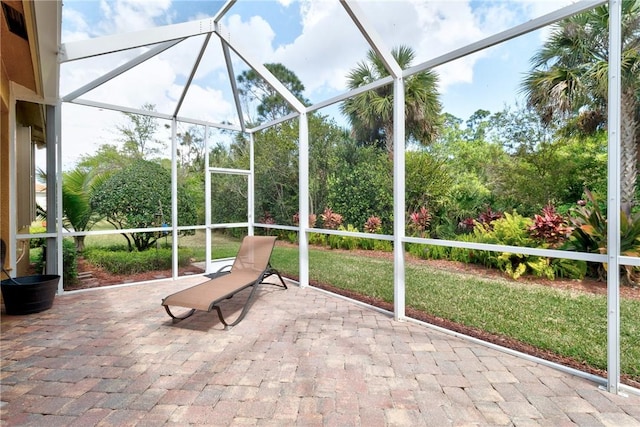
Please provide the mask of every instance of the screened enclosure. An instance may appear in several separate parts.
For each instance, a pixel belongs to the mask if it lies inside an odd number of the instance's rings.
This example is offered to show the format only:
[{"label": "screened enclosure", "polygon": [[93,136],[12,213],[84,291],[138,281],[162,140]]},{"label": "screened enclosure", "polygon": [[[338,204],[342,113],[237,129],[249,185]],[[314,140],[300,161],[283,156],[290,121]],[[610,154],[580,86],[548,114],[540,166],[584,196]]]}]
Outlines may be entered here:
[{"label": "screened enclosure", "polygon": [[[606,387],[613,393],[633,388],[621,383],[621,372],[640,378],[632,348],[640,347],[640,335],[633,321],[636,305],[620,297],[639,264],[631,230],[635,181],[630,192],[625,185],[636,170],[626,164],[625,125],[640,119],[624,96],[630,90],[640,91],[622,60],[625,47],[637,48],[638,27],[627,32],[624,16],[640,13],[627,2],[582,1],[503,20],[510,24],[496,30],[446,32],[438,13],[462,13],[455,4],[438,12],[435,1],[419,6],[420,24],[436,35],[410,46],[410,16],[388,12],[391,7],[411,14],[410,4],[346,1],[305,3],[314,13],[308,32],[293,35],[285,30],[286,21],[261,13],[261,8],[278,8],[275,1],[246,8],[253,2],[212,2],[206,19],[175,18],[173,23],[125,32],[119,30],[89,38],[69,32],[60,49],[60,104],[54,108],[58,145],[44,154],[47,174],[61,178],[55,183],[49,179],[56,216],[47,215],[47,230],[14,231],[15,242],[44,238],[54,242],[62,255],[64,238],[83,239],[87,244],[107,236],[132,249],[170,258],[171,277],[213,272],[216,260],[232,257],[238,244],[220,237],[260,234],[276,235],[292,251],[276,253],[276,262],[303,286],[325,283],[371,283],[366,294],[391,303],[395,320],[409,320],[408,309],[492,326],[479,305],[477,313],[452,296],[483,292],[507,322],[518,323],[518,317],[536,314],[541,336],[556,328],[558,345],[572,352],[571,329],[593,328],[600,340],[581,344],[606,364]],[[600,81],[607,89],[591,97],[597,101],[570,109],[557,107],[567,99],[549,100],[548,94],[562,89],[541,77],[547,63],[563,60],[559,53],[543,62],[562,23],[604,13],[611,24],[596,39],[607,43],[606,74]],[[510,297],[513,286],[450,281],[447,275],[424,281],[425,268],[410,261],[416,257],[470,263],[496,268],[514,280],[526,274],[547,278],[578,278],[590,274],[606,276],[606,299],[554,301],[554,297]],[[100,221],[70,224],[64,179],[84,171],[84,188],[95,190],[86,206],[99,213]],[[266,48],[264,39],[250,34],[250,23],[259,16],[272,30],[271,37],[294,52]],[[497,105],[507,81],[517,81],[525,96],[511,106]],[[563,310],[595,316],[577,320],[565,331],[557,324]],[[500,64],[477,82],[464,74],[474,67],[490,67],[491,63]],[[531,329],[516,332],[522,341],[535,342],[541,338]],[[367,261],[352,256],[357,250],[383,254]],[[336,249],[329,257],[319,257],[313,248]],[[63,256],[56,256],[57,271],[64,271]],[[583,230],[582,239],[568,238],[575,229]],[[138,204],[145,207],[134,215],[126,209]],[[599,220],[598,240],[590,232]],[[454,81],[464,86],[458,91],[449,90]],[[95,147],[82,154],[82,143]],[[95,125],[116,129],[110,134]],[[440,298],[443,306],[429,305]],[[508,57],[519,51],[523,58]]]}]

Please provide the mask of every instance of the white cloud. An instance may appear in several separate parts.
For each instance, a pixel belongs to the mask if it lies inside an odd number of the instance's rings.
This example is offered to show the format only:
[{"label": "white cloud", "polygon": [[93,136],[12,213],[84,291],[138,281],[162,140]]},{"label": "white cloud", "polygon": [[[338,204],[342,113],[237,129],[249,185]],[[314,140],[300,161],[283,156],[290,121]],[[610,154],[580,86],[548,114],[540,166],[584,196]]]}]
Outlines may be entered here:
[{"label": "white cloud", "polygon": [[[218,122],[227,121],[238,124],[238,120],[235,108],[233,104],[229,102],[230,100],[223,92],[215,88],[207,87],[205,88],[195,85],[189,90],[178,116],[213,122]],[[174,86],[172,89],[174,97],[182,92],[183,86]]]},{"label": "white cloud", "polygon": [[98,27],[103,34],[110,34],[135,31],[155,27],[155,26],[169,23],[171,14],[167,15],[167,11],[171,5],[171,0],[116,0],[116,2],[101,0],[100,6],[104,19],[100,20],[100,24]]},{"label": "white cloud", "polygon": [[73,168],[84,154],[94,153],[102,144],[118,144],[118,136],[115,131],[117,125],[122,123],[122,114],[117,112],[84,107],[78,105],[65,103],[62,107],[63,127],[61,136],[62,148],[63,169],[68,170]]},{"label": "white cloud", "polygon": [[269,23],[259,16],[252,16],[245,22],[240,15],[235,14],[229,16],[226,22],[229,31],[232,36],[231,42],[235,45],[240,46],[248,56],[250,60],[254,60],[260,63],[270,62],[273,54],[273,42],[275,34]]},{"label": "white cloud", "polygon": [[[476,41],[512,26],[517,20],[517,13],[504,2],[488,2],[477,10],[473,10],[468,2],[458,1],[441,2],[411,0],[388,2],[364,2],[359,4],[367,21],[388,49],[401,45],[411,46],[416,54],[415,65]],[[360,62],[364,60],[369,47],[339,2],[304,0],[300,4],[302,32],[292,43],[274,48],[274,59],[292,69],[305,85],[310,99],[315,100],[331,91],[346,91],[346,75]],[[441,67],[440,71],[447,71],[440,79],[441,87],[444,91],[449,85],[472,82],[475,62],[489,53],[483,52]]]},{"label": "white cloud", "polygon": [[286,7],[290,6],[293,1],[294,0],[277,0],[278,3],[285,7]]}]

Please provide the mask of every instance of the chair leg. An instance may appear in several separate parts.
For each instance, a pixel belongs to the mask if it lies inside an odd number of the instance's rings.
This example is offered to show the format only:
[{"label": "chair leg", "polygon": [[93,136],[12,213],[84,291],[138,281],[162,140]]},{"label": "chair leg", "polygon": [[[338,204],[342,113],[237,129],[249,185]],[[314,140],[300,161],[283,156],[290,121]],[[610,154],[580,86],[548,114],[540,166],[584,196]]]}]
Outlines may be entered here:
[{"label": "chair leg", "polygon": [[[266,284],[283,287],[284,289],[288,289],[288,288],[283,279],[281,275],[277,270],[272,268],[271,269],[270,265],[268,270],[264,276],[261,282]],[[277,275],[281,283],[281,284],[265,282],[263,280],[272,275]]]},{"label": "chair leg", "polygon": [[187,318],[194,314],[196,310],[192,309],[186,313],[187,314],[181,316],[177,316],[172,313],[169,308],[169,306],[164,306],[166,311],[168,314],[173,320],[175,322],[186,319]]},{"label": "chair leg", "polygon": [[230,330],[234,326],[238,324],[245,317],[249,310],[251,304],[253,300],[255,294],[258,288],[258,285],[262,282],[258,282],[252,285],[252,289],[244,305],[240,314],[237,319],[230,323],[225,320],[221,310],[219,306],[217,305],[214,306],[217,312],[219,318],[221,322],[225,326],[225,330]]}]

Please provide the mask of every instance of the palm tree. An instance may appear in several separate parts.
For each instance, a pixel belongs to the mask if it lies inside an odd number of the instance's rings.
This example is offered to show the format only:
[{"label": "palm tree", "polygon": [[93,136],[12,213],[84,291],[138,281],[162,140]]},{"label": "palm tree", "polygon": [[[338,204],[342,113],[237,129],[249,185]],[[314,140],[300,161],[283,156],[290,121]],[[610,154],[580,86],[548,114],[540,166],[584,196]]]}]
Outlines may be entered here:
[{"label": "palm tree", "polygon": [[[577,118],[578,127],[584,131],[594,130],[606,124],[606,112],[608,96],[608,59],[609,15],[608,6],[604,5],[566,19],[555,25],[549,38],[532,59],[532,69],[525,78],[522,85],[528,103],[535,108],[547,124],[558,118],[564,119]],[[627,0],[622,2],[622,60],[621,83],[621,207],[627,215],[634,205],[640,131],[640,0]]]},{"label": "palm tree", "polygon": [[[356,96],[344,102],[341,106],[341,110],[348,118],[352,126],[354,137],[361,142],[378,144],[384,147],[392,158],[393,154],[393,85],[387,85]],[[440,122],[441,105],[437,88],[437,74],[430,70],[415,74],[405,79],[405,126],[407,138],[425,145],[430,144],[436,137]],[[382,61],[373,50],[368,50],[366,61],[361,62],[348,75],[348,88],[354,89],[378,80],[389,75]],[[408,68],[415,56],[415,52],[409,47],[401,46],[392,50],[392,55],[403,70]]]},{"label": "palm tree", "polygon": [[[63,173],[62,188],[63,209],[64,219],[64,225],[66,229],[70,229],[77,232],[90,230],[100,219],[93,210],[89,202],[91,194],[95,185],[105,179],[104,176],[96,175],[84,169],[77,168],[69,172]],[[84,249],[84,240],[85,236],[74,236],[77,251],[81,253]]]}]

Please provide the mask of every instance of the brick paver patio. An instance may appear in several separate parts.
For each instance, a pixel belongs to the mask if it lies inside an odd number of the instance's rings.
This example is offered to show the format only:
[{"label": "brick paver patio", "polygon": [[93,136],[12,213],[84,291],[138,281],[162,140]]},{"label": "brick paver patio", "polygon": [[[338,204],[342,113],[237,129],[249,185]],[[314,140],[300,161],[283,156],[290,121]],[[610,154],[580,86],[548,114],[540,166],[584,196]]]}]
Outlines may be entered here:
[{"label": "brick paver patio", "polygon": [[590,381],[409,322],[397,322],[383,313],[311,288],[290,287],[287,291],[265,286],[243,323],[225,332],[214,313],[201,313],[174,325],[160,305],[161,298],[178,289],[203,280],[202,276],[184,279],[58,295],[52,310],[29,316],[2,316],[0,418],[5,426],[184,426],[188,425],[363,426],[640,426],[640,397],[608,394]]}]

